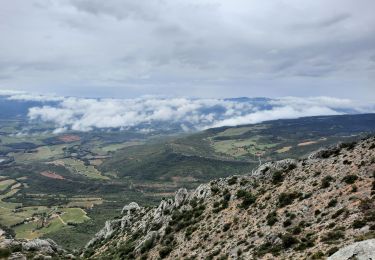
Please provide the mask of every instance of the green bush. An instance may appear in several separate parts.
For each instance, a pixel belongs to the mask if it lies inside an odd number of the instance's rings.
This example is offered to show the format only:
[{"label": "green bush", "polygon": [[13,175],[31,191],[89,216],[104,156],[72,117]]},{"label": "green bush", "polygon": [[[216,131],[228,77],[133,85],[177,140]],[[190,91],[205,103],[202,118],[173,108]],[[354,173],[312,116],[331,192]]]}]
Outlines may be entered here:
[{"label": "green bush", "polygon": [[339,216],[347,210],[344,208],[340,208],[342,209],[337,210],[332,216],[333,219],[337,218]]},{"label": "green bush", "polygon": [[231,226],[231,223],[225,223],[223,227],[223,232],[225,232],[229,230]]},{"label": "green bush", "polygon": [[345,176],[342,180],[344,182],[348,184],[353,184],[358,178],[358,176],[354,175],[349,175]]},{"label": "green bush", "polygon": [[324,242],[330,242],[335,241],[341,239],[345,237],[344,233],[340,230],[333,230],[335,231],[331,231],[327,233],[323,236],[321,240]]},{"label": "green bush", "polygon": [[283,226],[286,227],[290,226],[292,223],[293,222],[289,219],[287,219],[283,222]]},{"label": "green bush", "polygon": [[272,178],[272,183],[274,184],[278,184],[282,182],[283,182],[284,178],[283,173],[280,171],[275,171],[274,173],[273,171]]},{"label": "green bush", "polygon": [[324,253],[320,251],[319,251],[315,253],[311,256],[311,259],[323,259],[324,257]]},{"label": "green bush", "polygon": [[301,227],[299,226],[297,226],[293,228],[292,231],[293,234],[296,235],[300,234],[302,231]]},{"label": "green bush", "polygon": [[335,253],[340,249],[336,247],[333,247],[329,249],[326,254],[329,256],[333,255]]},{"label": "green bush", "polygon": [[152,237],[151,238],[145,241],[142,246],[140,250],[142,254],[143,253],[148,252],[154,245],[155,239],[156,238]]},{"label": "green bush", "polygon": [[220,189],[216,186],[211,186],[211,192],[215,195],[219,193]]},{"label": "green bush", "polygon": [[228,185],[233,185],[237,183],[237,178],[238,177],[235,176],[231,177],[228,181]]},{"label": "green bush", "polygon": [[283,207],[289,205],[293,203],[294,199],[298,198],[300,195],[299,193],[293,192],[291,193],[281,193],[278,198],[278,203],[279,207]]},{"label": "green bush", "polygon": [[352,225],[353,228],[358,229],[364,227],[366,225],[366,221],[364,220],[355,220]]},{"label": "green bush", "polygon": [[321,188],[327,188],[331,185],[330,184],[334,179],[334,178],[328,175],[329,176],[327,176],[322,179]]},{"label": "green bush", "polygon": [[123,257],[128,255],[133,252],[135,248],[134,244],[130,241],[129,241],[125,243],[120,245],[118,249],[118,253]]},{"label": "green bush", "polygon": [[238,198],[242,198],[242,202],[239,207],[245,209],[246,209],[252,204],[256,201],[256,200],[255,196],[251,193],[247,191],[243,190],[238,190],[236,195],[237,195]]},{"label": "green bush", "polygon": [[327,205],[327,207],[335,207],[337,204],[337,199],[332,199],[332,201],[331,199]]},{"label": "green bush", "polygon": [[277,218],[277,214],[276,211],[274,211],[270,213],[266,216],[267,223],[269,226],[273,226],[278,220]]},{"label": "green bush", "polygon": [[161,248],[159,252],[159,255],[162,259],[168,256],[173,249],[171,246],[168,246]]},{"label": "green bush", "polygon": [[296,237],[290,234],[286,234],[284,235],[283,235],[281,239],[282,239],[282,245],[284,249],[290,248],[291,247],[299,242],[298,239],[294,238]]}]

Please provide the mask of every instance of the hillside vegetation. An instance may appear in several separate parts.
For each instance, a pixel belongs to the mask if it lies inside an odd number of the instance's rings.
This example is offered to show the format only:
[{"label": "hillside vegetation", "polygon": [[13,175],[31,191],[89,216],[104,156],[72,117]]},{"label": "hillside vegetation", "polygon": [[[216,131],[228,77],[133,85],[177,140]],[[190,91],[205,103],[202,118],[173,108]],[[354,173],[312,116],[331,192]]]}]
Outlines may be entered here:
[{"label": "hillside vegetation", "polygon": [[355,143],[344,143],[314,152],[307,158],[295,160],[291,159],[266,163],[248,175],[217,179],[202,185],[190,192],[181,188],[176,194],[174,199],[165,199],[156,207],[140,207],[136,202],[125,206],[120,217],[106,222],[105,226],[89,243],[82,254],[84,258],[110,259],[236,259],[321,259],[333,254],[340,248],[353,242],[375,238],[375,137],[370,137]]}]

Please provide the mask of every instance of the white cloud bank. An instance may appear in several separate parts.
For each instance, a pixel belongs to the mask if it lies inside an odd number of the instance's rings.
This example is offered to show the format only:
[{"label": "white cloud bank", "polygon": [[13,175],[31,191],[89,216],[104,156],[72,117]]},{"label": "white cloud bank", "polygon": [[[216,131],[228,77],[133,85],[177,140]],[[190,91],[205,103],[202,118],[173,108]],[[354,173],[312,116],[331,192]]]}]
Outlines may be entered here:
[{"label": "white cloud bank", "polygon": [[181,98],[145,97],[133,99],[98,99],[36,95],[24,93],[9,95],[8,99],[15,100],[29,100],[46,102],[53,101],[53,105],[46,103],[30,108],[28,115],[31,120],[40,120],[54,123],[56,127],[55,133],[71,130],[82,131],[89,131],[95,128],[118,128],[123,129],[136,128],[142,130],[158,127],[164,123],[163,127],[174,124],[179,126],[183,131],[200,130],[215,127],[257,123],[268,120],[296,118],[306,116],[331,115],[350,113],[375,113],[375,105],[359,103],[348,99],[341,99],[329,97],[315,97],[307,98],[287,97],[276,99],[203,99]]}]

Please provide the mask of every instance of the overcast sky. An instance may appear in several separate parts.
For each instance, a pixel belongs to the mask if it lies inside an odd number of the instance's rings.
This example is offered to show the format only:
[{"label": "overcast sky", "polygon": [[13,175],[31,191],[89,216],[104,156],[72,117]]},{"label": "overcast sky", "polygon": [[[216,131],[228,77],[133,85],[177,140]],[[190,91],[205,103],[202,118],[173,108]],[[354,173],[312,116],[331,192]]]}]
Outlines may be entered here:
[{"label": "overcast sky", "polygon": [[243,96],[264,96],[269,97],[292,96],[329,96],[371,101],[375,101],[375,0],[284,0],[264,1],[246,0],[55,0],[0,0],[0,89],[20,90],[43,93],[55,93],[59,95],[99,97],[137,97],[143,95],[163,95],[217,98]]}]

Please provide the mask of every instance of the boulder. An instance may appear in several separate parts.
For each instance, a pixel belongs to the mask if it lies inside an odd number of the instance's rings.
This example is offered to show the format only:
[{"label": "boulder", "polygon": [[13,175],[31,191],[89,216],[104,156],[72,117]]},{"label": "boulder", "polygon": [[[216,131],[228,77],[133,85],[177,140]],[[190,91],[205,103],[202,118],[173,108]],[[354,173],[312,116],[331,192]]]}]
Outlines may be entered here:
[{"label": "boulder", "polygon": [[189,194],[188,193],[187,189],[186,188],[183,188],[179,189],[176,193],[174,201],[174,206],[178,208],[179,207],[182,205],[183,205],[187,198]]},{"label": "boulder", "polygon": [[211,196],[211,186],[208,184],[201,184],[193,193],[192,197],[200,199],[205,199]]},{"label": "boulder", "polygon": [[370,260],[375,259],[375,239],[369,239],[371,240],[367,240],[355,243],[340,249],[334,254],[332,256],[328,257],[328,260],[354,260],[352,259],[361,260]]},{"label": "boulder", "polygon": [[124,206],[121,213],[123,216],[124,214],[129,215],[139,210],[140,210],[140,206],[135,202],[131,202],[130,204]]},{"label": "boulder", "polygon": [[94,238],[89,241],[85,247],[86,248],[87,248],[98,241],[100,241],[106,239],[112,235],[120,226],[122,221],[121,219],[117,219],[119,220],[106,221],[104,227],[96,234]]},{"label": "boulder", "polygon": [[252,176],[269,176],[272,172],[279,171],[285,171],[294,167],[297,165],[297,161],[294,159],[285,159],[283,160],[282,160],[274,162],[268,162],[264,164],[263,164],[254,171],[252,172]]},{"label": "boulder", "polygon": [[12,253],[8,258],[8,260],[27,260],[27,257],[25,255],[20,252],[14,252],[16,253]]},{"label": "boulder", "polygon": [[34,239],[23,243],[22,244],[22,249],[25,251],[35,251],[50,254],[54,254],[57,250],[57,245],[51,240]]}]

